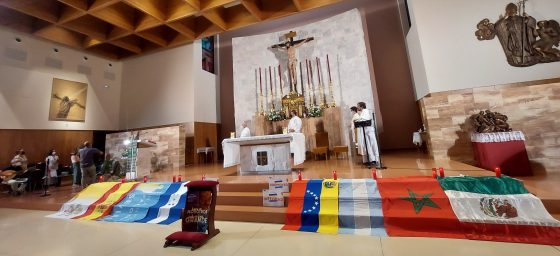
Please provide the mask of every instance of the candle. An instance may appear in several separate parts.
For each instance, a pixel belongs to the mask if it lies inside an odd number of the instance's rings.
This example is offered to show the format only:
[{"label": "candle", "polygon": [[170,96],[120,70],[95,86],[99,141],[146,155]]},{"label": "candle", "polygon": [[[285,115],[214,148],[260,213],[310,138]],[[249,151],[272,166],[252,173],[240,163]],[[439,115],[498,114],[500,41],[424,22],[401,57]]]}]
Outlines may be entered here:
[{"label": "candle", "polygon": [[436,168],[432,168],[432,176],[433,178],[437,178],[437,169]]},{"label": "candle", "polygon": [[500,167],[496,167],[495,169],[495,173],[496,177],[500,178],[501,176],[501,171]]},{"label": "candle", "polygon": [[372,178],[375,180],[377,180],[377,170],[374,168],[372,168]]},{"label": "candle", "polygon": [[180,175],[178,175],[177,180],[178,178],[178,182],[182,182],[182,176]]},{"label": "candle", "polygon": [[302,175],[301,171],[298,171],[297,176],[298,174],[298,180],[301,181],[302,179]]},{"label": "candle", "polygon": [[261,69],[259,66],[259,74],[260,88],[260,92],[261,96],[263,95],[262,86],[262,76]]},{"label": "candle", "polygon": [[103,176],[99,176],[98,180],[99,182],[103,182],[104,180]]},{"label": "candle", "polygon": [[121,179],[121,183],[125,183],[125,178],[123,176]]},{"label": "candle", "polygon": [[441,166],[439,169],[440,178],[441,176],[442,178],[445,177],[444,170],[443,166],[442,168]]},{"label": "candle", "polygon": [[320,69],[320,61],[318,57],[316,57],[317,67],[317,72],[319,85],[321,85]]},{"label": "candle", "polygon": [[270,91],[271,93],[270,94],[272,95],[273,88],[272,81],[272,77],[271,66],[269,66],[269,75]]},{"label": "candle", "polygon": [[309,69],[309,64],[307,58],[306,60],[306,70],[307,80],[308,84],[310,84]]},{"label": "candle", "polygon": [[314,90],[315,92],[313,81],[314,81],[313,77],[312,64],[310,60],[309,62],[309,71],[311,82],[311,90],[313,94],[313,105],[316,105],[316,96],[314,94]]},{"label": "candle", "polygon": [[300,77],[301,83],[302,95],[304,95],[305,89],[304,91],[304,87],[303,72],[302,63],[300,60]]},{"label": "candle", "polygon": [[278,65],[278,73],[280,85],[280,88],[281,96],[283,96],[283,87],[282,80],[281,65]]},{"label": "candle", "polygon": [[329,56],[327,53],[327,64],[328,72],[329,82],[333,81],[332,80],[331,78],[330,65],[329,60]]},{"label": "candle", "polygon": [[173,175],[172,180],[174,182],[176,182],[176,177],[177,176]]},{"label": "candle", "polygon": [[337,180],[337,173],[335,169],[333,172],[332,170],[333,179],[336,180]]},{"label": "candle", "polygon": [[147,183],[148,179],[148,177],[146,176],[143,177],[143,182],[146,183]]}]

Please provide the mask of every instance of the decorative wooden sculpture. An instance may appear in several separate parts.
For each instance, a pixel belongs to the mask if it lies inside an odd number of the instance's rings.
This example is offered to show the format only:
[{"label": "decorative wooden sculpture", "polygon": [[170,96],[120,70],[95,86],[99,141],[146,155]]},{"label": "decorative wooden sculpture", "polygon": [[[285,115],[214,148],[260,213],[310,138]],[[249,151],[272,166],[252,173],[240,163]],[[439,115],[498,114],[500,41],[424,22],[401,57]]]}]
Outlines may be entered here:
[{"label": "decorative wooden sculpture", "polygon": [[560,50],[554,47],[559,47],[560,37],[560,26],[558,22],[554,20],[545,20],[537,22],[536,19],[528,15],[525,11],[525,2],[528,0],[522,0],[517,4],[511,3],[506,6],[505,16],[501,15],[495,24],[491,23],[489,19],[484,19],[477,24],[477,30],[475,34],[478,40],[492,40],[497,35],[507,58],[508,63],[512,66],[519,67],[531,66],[540,63],[544,63],[560,61]]},{"label": "decorative wooden sculpture", "polygon": [[508,118],[507,116],[497,112],[492,112],[489,110],[481,111],[477,114],[472,115],[470,118],[472,122],[474,128],[476,132],[480,133],[503,132],[508,132],[512,130],[507,122]]}]

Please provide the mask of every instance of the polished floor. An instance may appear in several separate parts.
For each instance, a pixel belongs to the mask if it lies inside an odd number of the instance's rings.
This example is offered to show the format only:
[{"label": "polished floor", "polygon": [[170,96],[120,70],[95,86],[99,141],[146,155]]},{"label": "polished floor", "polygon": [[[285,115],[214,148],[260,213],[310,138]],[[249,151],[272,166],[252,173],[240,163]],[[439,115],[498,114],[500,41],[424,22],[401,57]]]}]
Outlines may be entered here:
[{"label": "polished floor", "polygon": [[43,217],[52,212],[0,208],[0,256],[32,255],[75,256],[97,256],[108,255],[112,256],[141,255],[215,255],[219,256],[284,255],[335,255],[402,256],[406,255],[455,256],[509,256],[516,255],[560,256],[560,247],[450,239],[418,238],[385,238],[366,236],[344,235],[329,235],[279,230],[282,225],[272,224],[229,222],[217,222],[216,226],[221,229],[221,233],[200,249],[192,252],[186,247],[176,247],[162,248],[164,239],[167,235],[180,229],[178,222],[168,226],[160,225],[128,223],[113,223],[52,219]]}]

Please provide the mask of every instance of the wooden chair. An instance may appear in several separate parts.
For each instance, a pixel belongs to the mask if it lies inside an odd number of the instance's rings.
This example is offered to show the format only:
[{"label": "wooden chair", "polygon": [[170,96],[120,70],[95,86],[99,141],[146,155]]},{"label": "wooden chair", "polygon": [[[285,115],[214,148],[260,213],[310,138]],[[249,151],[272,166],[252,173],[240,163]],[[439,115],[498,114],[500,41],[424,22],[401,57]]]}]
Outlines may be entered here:
[{"label": "wooden chair", "polygon": [[344,155],[348,156],[348,146],[334,146],[332,150],[333,155],[337,158],[340,153],[344,158]]},{"label": "wooden chair", "polygon": [[329,160],[329,144],[328,133],[324,132],[322,133],[317,133],[315,134],[316,146],[312,151],[313,155],[314,155],[314,159],[318,159],[316,158],[321,155],[325,155],[325,159]]}]

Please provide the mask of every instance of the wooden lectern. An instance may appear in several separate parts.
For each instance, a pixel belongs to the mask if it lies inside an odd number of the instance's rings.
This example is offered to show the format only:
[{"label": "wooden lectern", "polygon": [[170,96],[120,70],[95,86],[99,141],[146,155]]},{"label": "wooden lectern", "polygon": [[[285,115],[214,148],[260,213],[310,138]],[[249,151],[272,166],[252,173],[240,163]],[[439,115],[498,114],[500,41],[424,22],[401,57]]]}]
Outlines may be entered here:
[{"label": "wooden lectern", "polygon": [[200,181],[192,181],[184,185],[188,187],[186,205],[182,212],[182,231],[176,232],[167,237],[163,248],[173,245],[186,245],[191,247],[191,250],[195,250],[205,244],[210,239],[220,233],[220,230],[215,228],[214,221],[215,210],[217,195],[217,181],[208,181],[202,180]]}]

